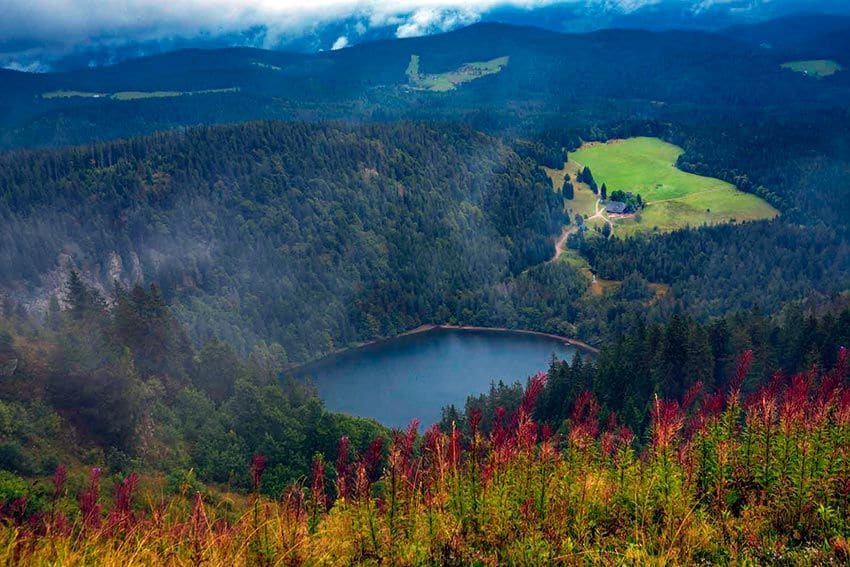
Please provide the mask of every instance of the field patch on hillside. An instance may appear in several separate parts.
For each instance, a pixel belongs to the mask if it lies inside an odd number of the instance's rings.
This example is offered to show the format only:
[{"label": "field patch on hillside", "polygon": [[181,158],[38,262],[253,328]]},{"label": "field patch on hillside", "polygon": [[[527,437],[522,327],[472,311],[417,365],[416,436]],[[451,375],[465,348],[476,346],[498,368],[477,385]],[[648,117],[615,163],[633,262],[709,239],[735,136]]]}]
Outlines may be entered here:
[{"label": "field patch on hillside", "polygon": [[110,96],[106,93],[70,90],[57,90],[41,94],[43,99],[74,98],[97,98]]},{"label": "field patch on hillside", "polygon": [[795,61],[782,64],[782,68],[810,76],[821,78],[830,76],[844,69],[838,62],[830,60],[805,60],[803,61]]},{"label": "field patch on hillside", "polygon": [[686,227],[772,218],[778,215],[778,211],[762,199],[754,195],[738,191],[734,185],[718,179],[696,175],[679,170],[675,164],[683,149],[656,138],[632,138],[625,140],[616,140],[605,143],[588,143],[568,156],[568,167],[574,171],[589,167],[598,186],[606,185],[609,194],[618,189],[639,194],[647,204],[643,210],[628,216],[605,215],[613,222],[615,236],[626,236],[639,232],[657,231],[664,232]]},{"label": "field patch on hillside", "polygon": [[509,63],[509,56],[504,56],[487,61],[466,63],[457,69],[452,71],[435,74],[423,74],[420,70],[420,56],[413,54],[406,70],[409,89],[437,92],[444,92],[456,89],[458,85],[489,75],[498,73]]},{"label": "field patch on hillside", "polygon": [[213,89],[194,91],[123,91],[112,93],[104,93],[80,91],[68,90],[58,90],[44,93],[40,96],[45,99],[76,98],[105,98],[122,101],[126,101],[155,98],[170,98],[174,97],[233,92],[238,92],[240,88],[234,87],[229,88]]}]

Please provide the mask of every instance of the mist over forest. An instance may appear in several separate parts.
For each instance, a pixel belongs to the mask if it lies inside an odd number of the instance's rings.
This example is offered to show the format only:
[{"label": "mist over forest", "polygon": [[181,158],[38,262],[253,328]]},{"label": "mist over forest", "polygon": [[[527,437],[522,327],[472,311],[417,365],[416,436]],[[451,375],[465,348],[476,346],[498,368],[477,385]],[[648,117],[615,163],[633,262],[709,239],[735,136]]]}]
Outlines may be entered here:
[{"label": "mist over forest", "polygon": [[2,562],[17,564],[405,565],[596,564],[839,565],[850,560],[850,375],[850,70],[850,12],[842,1],[335,2],[293,3],[134,0],[118,9],[89,2],[13,2],[0,27],[0,525]]}]

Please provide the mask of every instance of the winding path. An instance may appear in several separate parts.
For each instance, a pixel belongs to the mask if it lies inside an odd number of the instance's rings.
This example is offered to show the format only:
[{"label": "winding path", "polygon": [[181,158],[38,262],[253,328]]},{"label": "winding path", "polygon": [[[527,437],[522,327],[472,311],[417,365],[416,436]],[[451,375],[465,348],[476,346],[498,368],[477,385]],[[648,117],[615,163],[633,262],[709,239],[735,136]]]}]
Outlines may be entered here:
[{"label": "winding path", "polygon": [[603,220],[608,224],[610,228],[610,232],[608,238],[612,238],[614,233],[614,225],[612,221],[605,215],[605,208],[600,206],[601,202],[601,198],[598,198],[595,204],[596,209],[595,214],[587,219],[588,220],[599,218]]},{"label": "winding path", "polygon": [[[556,241],[555,246],[555,254],[548,262],[556,262],[566,250],[566,243],[570,235],[578,231],[578,227],[575,223],[563,227],[562,232]],[[594,215],[587,218],[589,220],[600,218],[608,224],[611,230],[608,239],[612,238],[614,233],[614,224],[605,214],[605,209],[601,206],[601,199],[597,199],[595,206],[595,211]]]}]

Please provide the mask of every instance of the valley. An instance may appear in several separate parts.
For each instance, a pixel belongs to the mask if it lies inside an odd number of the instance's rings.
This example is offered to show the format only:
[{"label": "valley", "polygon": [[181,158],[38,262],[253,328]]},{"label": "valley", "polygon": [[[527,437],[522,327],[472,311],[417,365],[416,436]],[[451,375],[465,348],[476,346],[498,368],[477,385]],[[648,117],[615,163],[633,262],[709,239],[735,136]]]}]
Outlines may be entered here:
[{"label": "valley", "polygon": [[[850,73],[850,8],[835,0],[832,13],[797,13],[803,0],[526,3],[246,2],[228,9],[209,0],[161,11],[148,0],[67,18],[77,0],[50,9],[13,0],[0,29],[32,12],[63,31],[60,39],[39,39],[40,24],[0,44],[0,181],[0,539],[0,563],[12,565],[624,565],[841,565],[850,562]],[[593,32],[577,32],[575,18],[595,22]],[[298,50],[273,49],[290,39]]]}]

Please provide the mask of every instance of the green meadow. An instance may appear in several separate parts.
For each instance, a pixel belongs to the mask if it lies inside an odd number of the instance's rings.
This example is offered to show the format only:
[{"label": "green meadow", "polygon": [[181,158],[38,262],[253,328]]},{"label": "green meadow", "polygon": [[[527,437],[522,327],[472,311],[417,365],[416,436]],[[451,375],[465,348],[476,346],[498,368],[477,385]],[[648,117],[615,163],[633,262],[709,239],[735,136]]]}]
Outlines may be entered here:
[{"label": "green meadow", "polygon": [[187,96],[220,93],[236,92],[239,90],[236,86],[231,88],[213,89],[197,91],[123,91],[112,93],[101,93],[67,90],[58,90],[45,93],[40,96],[45,99],[68,98],[107,98],[120,101],[128,101],[144,99],[161,98],[170,98],[182,96]]},{"label": "green meadow", "polygon": [[612,219],[615,223],[615,234],[622,236],[649,231],[669,231],[684,227],[773,218],[779,212],[761,198],[737,190],[734,185],[718,179],[692,174],[679,170],[675,164],[683,149],[658,139],[642,137],[599,143],[586,144],[576,152],[569,154],[568,159],[576,169],[586,166],[590,168],[598,185],[606,184],[609,192],[619,189],[640,194],[648,204],[643,210],[634,215]]},{"label": "green meadow", "polygon": [[456,89],[458,85],[472,81],[481,77],[498,73],[509,63],[509,56],[500,57],[487,61],[466,63],[456,70],[443,73],[421,75],[420,70],[420,56],[413,54],[406,70],[410,88],[435,92],[444,92]]},{"label": "green meadow", "polygon": [[107,94],[101,93],[83,91],[67,90],[57,90],[42,94],[42,98],[46,99],[69,98],[96,98],[108,96]]},{"label": "green meadow", "polygon": [[805,60],[803,61],[796,61],[784,63],[782,67],[789,70],[800,73],[819,78],[831,76],[844,69],[839,63],[831,60]]}]

